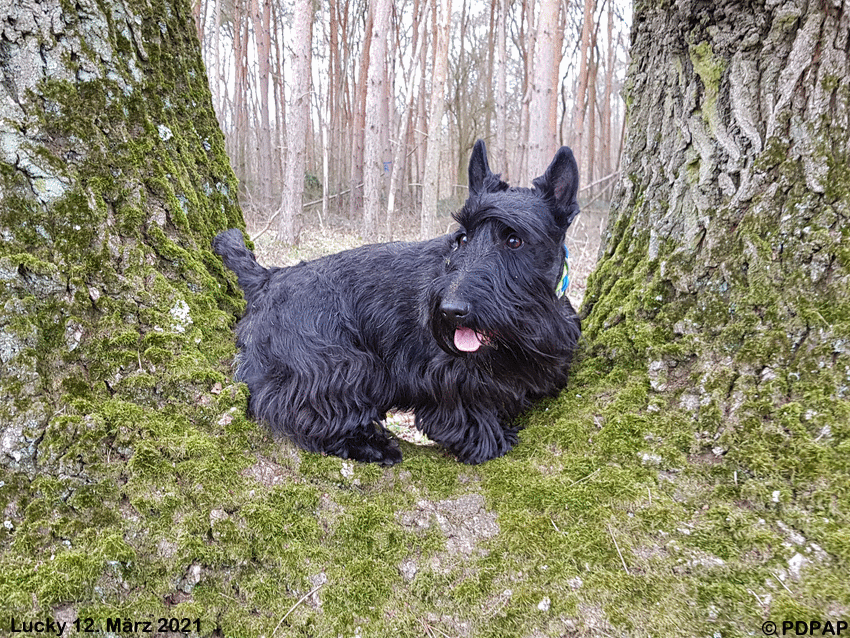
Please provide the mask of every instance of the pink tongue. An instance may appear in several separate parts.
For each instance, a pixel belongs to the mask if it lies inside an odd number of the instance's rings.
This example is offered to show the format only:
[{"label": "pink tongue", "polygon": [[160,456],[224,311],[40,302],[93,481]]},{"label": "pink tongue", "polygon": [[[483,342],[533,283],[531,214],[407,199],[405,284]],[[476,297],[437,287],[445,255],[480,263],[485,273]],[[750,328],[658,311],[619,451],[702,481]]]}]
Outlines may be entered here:
[{"label": "pink tongue", "polygon": [[466,327],[457,327],[454,337],[454,343],[458,350],[465,352],[475,352],[482,344],[481,340],[475,331]]}]

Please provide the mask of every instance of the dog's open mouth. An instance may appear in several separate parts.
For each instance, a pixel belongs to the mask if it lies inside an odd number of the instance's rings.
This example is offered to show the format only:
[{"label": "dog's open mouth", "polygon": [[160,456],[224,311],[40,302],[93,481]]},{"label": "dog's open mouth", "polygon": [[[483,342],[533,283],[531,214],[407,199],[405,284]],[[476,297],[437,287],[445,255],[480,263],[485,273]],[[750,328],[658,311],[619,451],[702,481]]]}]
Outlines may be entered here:
[{"label": "dog's open mouth", "polygon": [[474,352],[483,346],[490,345],[490,338],[467,327],[462,326],[458,326],[455,331],[454,336],[454,345],[459,351],[466,352]]}]

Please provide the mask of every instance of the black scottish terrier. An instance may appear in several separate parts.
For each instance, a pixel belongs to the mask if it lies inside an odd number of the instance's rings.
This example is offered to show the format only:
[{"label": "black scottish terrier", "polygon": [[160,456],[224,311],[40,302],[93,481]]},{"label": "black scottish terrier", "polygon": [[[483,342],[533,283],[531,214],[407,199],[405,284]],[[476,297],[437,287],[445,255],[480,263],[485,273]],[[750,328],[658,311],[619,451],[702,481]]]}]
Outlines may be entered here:
[{"label": "black scottish terrier", "polygon": [[287,268],[262,268],[244,244],[241,230],[231,229],[215,237],[213,248],[236,274],[247,301],[246,313],[237,325],[238,379],[248,384],[251,413],[307,450],[389,465],[402,460],[398,444],[380,423],[391,408],[414,410],[416,427],[466,463],[478,463],[506,454],[517,441],[516,416],[538,398],[554,394],[566,384],[569,365],[580,334],[580,321],[567,298],[556,293],[565,268],[565,232],[579,211],[577,202],[578,170],[571,150],[562,146],[543,176],[534,179],[532,189],[510,187],[489,170],[484,142],[476,142],[469,165],[469,196],[462,210],[454,216],[460,227],[452,234],[422,242],[367,245]]}]

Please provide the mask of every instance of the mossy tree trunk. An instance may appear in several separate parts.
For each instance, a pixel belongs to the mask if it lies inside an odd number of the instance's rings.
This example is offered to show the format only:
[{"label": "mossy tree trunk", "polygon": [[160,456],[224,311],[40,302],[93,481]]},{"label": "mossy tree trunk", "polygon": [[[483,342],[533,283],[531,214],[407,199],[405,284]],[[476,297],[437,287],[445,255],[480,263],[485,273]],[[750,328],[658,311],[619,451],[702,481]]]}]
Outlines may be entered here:
[{"label": "mossy tree trunk", "polygon": [[847,522],[850,490],[846,459],[850,444],[850,48],[850,8],[847,3],[811,2],[746,3],[725,0],[717,2],[638,2],[635,8],[627,98],[630,120],[623,170],[596,271],[590,281],[584,307],[586,336],[591,351],[583,365],[647,375],[654,410],[679,410],[693,426],[693,436],[679,443],[686,452],[734,471],[736,493],[743,502],[779,504],[807,536],[809,531],[844,568],[850,563],[850,539],[840,526]]},{"label": "mossy tree trunk", "polygon": [[[37,3],[10,3],[2,22],[0,105],[0,301],[0,491],[3,609],[47,609],[61,601],[88,599],[98,581],[106,599],[120,581],[121,566],[133,563],[143,544],[127,543],[151,526],[138,518],[158,511],[170,522],[168,497],[150,483],[166,467],[183,467],[182,477],[190,484],[224,461],[214,453],[231,420],[220,418],[230,406],[244,406],[244,395],[229,386],[233,317],[242,302],[238,291],[224,285],[224,269],[210,248],[211,238],[223,228],[244,225],[236,200],[236,188],[214,112],[188,3],[178,0],[117,0],[109,2],[49,0]],[[43,565],[55,556],[52,571]]]}]

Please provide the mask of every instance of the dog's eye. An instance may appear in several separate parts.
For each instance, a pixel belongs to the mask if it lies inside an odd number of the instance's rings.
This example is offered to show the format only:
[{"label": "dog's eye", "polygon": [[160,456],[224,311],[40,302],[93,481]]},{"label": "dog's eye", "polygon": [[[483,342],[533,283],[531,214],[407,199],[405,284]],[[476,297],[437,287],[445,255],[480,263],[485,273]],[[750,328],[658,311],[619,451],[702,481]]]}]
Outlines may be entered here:
[{"label": "dog's eye", "polygon": [[517,249],[521,247],[523,243],[521,238],[515,234],[511,234],[506,240],[505,243],[507,247],[513,249]]},{"label": "dog's eye", "polygon": [[458,247],[463,247],[467,245],[468,243],[468,238],[466,234],[460,234],[457,239],[457,243]]}]

